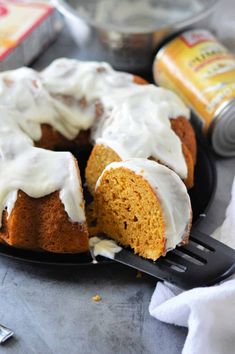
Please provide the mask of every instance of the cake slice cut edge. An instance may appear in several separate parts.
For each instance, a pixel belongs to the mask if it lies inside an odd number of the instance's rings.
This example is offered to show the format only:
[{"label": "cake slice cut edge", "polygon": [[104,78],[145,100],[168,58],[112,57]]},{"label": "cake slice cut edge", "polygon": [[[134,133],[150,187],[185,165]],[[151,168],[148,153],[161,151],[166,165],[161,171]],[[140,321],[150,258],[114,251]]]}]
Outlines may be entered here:
[{"label": "cake slice cut edge", "polygon": [[180,244],[187,242],[191,226],[192,218],[192,213],[190,200],[185,186],[181,179],[172,171],[166,167],[159,164],[154,161],[136,158],[121,162],[111,163],[103,172],[96,185],[94,200],[94,205],[97,221],[96,232],[103,233],[109,237],[117,241],[117,243],[125,247],[131,247],[135,253],[145,258],[155,260]]}]

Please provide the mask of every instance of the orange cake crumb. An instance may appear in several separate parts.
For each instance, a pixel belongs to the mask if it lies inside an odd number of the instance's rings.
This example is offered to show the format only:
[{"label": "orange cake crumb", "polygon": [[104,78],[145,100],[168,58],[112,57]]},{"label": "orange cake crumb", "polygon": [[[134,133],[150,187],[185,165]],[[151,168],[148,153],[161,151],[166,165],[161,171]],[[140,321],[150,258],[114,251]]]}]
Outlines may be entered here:
[{"label": "orange cake crumb", "polygon": [[99,295],[97,294],[93,296],[92,299],[94,302],[100,302],[102,299],[103,298]]}]

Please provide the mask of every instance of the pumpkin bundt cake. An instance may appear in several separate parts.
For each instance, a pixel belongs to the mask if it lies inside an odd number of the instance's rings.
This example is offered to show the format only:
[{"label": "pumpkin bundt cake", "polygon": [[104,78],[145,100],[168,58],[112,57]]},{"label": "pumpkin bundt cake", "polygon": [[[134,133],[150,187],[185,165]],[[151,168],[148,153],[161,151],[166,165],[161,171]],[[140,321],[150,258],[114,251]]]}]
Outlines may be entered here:
[{"label": "pumpkin bundt cake", "polygon": [[121,162],[115,162],[108,165],[99,178],[97,182],[94,198],[94,203],[96,212],[97,224],[96,228],[98,232],[104,233],[124,246],[129,246],[138,254],[146,258],[155,260],[177,245],[186,242],[189,234],[192,216],[190,200],[186,188],[184,184],[177,174],[168,168],[152,160],[137,158]]},{"label": "pumpkin bundt cake", "polygon": [[121,161],[134,157],[153,159],[174,170],[185,182],[188,187],[192,186],[194,165],[196,153],[195,137],[188,120],[189,112],[180,99],[170,91],[146,84],[145,80],[130,74],[117,72],[107,63],[85,62],[69,59],[58,59],[40,73],[28,68],[24,68],[0,73],[0,141],[1,167],[0,184],[1,188],[0,199],[1,226],[0,238],[3,242],[16,247],[45,250],[53,252],[72,253],[88,251],[88,232],[84,208],[83,194],[78,165],[71,153],[52,150],[68,150],[73,147],[93,143],[94,147],[87,166],[86,175],[88,187],[93,192],[98,178],[109,163],[115,161]]}]

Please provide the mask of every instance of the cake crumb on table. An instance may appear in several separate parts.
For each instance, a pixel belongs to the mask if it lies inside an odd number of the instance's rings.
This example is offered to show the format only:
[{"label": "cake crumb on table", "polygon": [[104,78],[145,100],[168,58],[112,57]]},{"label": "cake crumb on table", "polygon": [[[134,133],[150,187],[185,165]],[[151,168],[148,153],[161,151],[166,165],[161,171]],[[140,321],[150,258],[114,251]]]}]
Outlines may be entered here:
[{"label": "cake crumb on table", "polygon": [[93,296],[92,299],[94,302],[98,302],[102,300],[102,297],[99,295],[97,294]]},{"label": "cake crumb on table", "polygon": [[137,271],[136,278],[142,278],[142,272],[141,271]]}]

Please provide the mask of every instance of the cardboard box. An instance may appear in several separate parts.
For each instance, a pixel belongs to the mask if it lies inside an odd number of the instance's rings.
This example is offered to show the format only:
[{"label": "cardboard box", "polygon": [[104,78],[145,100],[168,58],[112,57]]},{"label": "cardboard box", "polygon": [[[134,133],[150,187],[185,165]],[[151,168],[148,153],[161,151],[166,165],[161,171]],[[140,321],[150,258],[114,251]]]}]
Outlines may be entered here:
[{"label": "cardboard box", "polygon": [[0,0],[0,71],[9,70],[22,66],[27,65],[38,56],[43,49],[53,40],[62,26],[62,21],[56,9],[46,3],[40,2],[30,2],[22,0]]}]

